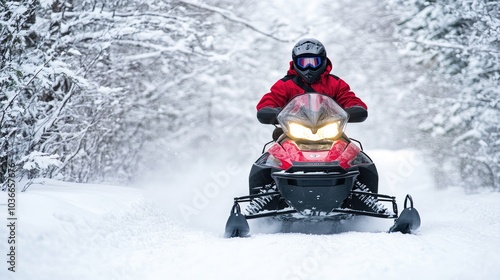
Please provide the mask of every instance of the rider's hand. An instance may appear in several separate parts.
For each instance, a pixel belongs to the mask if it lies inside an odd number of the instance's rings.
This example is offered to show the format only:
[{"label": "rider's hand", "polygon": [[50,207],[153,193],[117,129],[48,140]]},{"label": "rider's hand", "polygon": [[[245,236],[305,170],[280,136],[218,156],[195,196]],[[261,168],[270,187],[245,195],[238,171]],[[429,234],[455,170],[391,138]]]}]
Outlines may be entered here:
[{"label": "rider's hand", "polygon": [[257,111],[257,117],[259,121],[260,122],[264,124],[278,124],[277,117],[278,113],[280,112],[281,108],[277,108],[265,107]]},{"label": "rider's hand", "polygon": [[362,122],[367,119],[368,114],[367,110],[364,108],[360,106],[355,106],[347,108],[344,110],[349,114],[349,118],[348,122],[354,123],[355,122]]}]

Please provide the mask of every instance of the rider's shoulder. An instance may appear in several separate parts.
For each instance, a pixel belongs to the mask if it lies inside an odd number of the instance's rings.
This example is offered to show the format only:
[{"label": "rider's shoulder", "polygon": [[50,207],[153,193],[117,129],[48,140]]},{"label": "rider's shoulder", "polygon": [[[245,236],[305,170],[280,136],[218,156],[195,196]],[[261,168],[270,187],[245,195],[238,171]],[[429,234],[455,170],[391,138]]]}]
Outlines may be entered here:
[{"label": "rider's shoulder", "polygon": [[340,77],[337,76],[333,74],[330,74],[328,75],[338,81],[339,79],[340,81]]}]

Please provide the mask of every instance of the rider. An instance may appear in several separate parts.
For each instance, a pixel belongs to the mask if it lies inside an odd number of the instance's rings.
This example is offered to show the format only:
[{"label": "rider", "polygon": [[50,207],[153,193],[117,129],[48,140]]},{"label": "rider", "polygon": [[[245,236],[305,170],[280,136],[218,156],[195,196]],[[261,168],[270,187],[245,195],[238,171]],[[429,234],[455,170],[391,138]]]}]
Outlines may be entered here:
[{"label": "rider", "polygon": [[271,87],[271,91],[263,96],[256,107],[258,111],[263,110],[265,111],[271,108],[280,108],[287,104],[294,97],[309,92],[315,92],[325,94],[331,97],[350,114],[361,114],[365,117],[356,121],[364,121],[367,115],[367,105],[352,92],[349,86],[345,81],[334,75],[329,74],[333,67],[331,62],[326,53],[324,45],[316,39],[301,39],[293,48],[292,53],[292,60],[286,76],[278,81]]},{"label": "rider", "polygon": [[[352,92],[349,86],[345,81],[334,75],[330,74],[333,67],[331,62],[326,53],[324,45],[316,39],[301,39],[293,48],[292,53],[292,60],[286,76],[275,83],[271,88],[269,93],[264,94],[256,107],[258,111],[257,116],[260,122],[266,124],[276,124],[276,116],[280,109],[286,105],[293,97],[309,92],[315,92],[327,95],[333,98],[349,115],[349,122],[363,122],[367,117],[367,107],[365,103]],[[260,170],[256,169],[251,171],[250,182],[250,191],[253,195],[257,187],[272,184],[273,180],[271,176],[270,170]],[[378,193],[378,178],[375,171],[363,171],[358,177],[356,181],[357,187],[364,191],[366,187],[374,193]],[[273,140],[276,141],[283,132],[281,128],[277,127],[273,133]]]}]

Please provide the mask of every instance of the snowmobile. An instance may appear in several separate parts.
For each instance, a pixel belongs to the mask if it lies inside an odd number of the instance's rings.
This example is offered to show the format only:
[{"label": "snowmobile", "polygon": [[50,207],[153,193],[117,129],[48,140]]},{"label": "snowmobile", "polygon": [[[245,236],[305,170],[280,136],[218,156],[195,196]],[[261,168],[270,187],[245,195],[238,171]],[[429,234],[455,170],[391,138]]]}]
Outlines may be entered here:
[{"label": "snowmobile", "polygon": [[[388,232],[410,233],[420,227],[420,217],[418,212],[413,206],[412,196],[407,195],[404,202],[404,209],[399,216],[395,197],[378,193],[378,174],[374,163],[363,150],[360,142],[347,137],[344,132],[347,122],[362,122],[367,116],[365,109],[361,111],[352,110],[348,113],[330,97],[319,93],[306,93],[293,98],[283,109],[275,108],[264,108],[256,114],[260,122],[277,126],[272,141],[264,145],[263,153],[252,166],[249,178],[249,195],[235,198],[225,229],[225,237],[248,237],[250,230],[247,219],[274,217],[282,221],[299,220],[319,221],[324,220],[341,220],[356,216],[368,216],[380,218],[394,219],[394,224]],[[240,202],[247,205],[245,213],[241,211]]]}]

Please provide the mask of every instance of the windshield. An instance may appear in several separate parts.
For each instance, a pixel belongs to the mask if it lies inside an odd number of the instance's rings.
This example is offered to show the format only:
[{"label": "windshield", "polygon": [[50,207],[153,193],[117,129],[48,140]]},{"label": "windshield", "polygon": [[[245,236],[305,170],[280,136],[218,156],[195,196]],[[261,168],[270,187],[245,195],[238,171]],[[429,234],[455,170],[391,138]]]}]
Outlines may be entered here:
[{"label": "windshield", "polygon": [[348,115],[331,97],[317,93],[307,93],[296,97],[289,102],[278,115],[277,118],[285,133],[290,137],[296,139],[302,139],[312,141],[318,141],[328,139],[334,139],[340,137],[348,120]]}]

